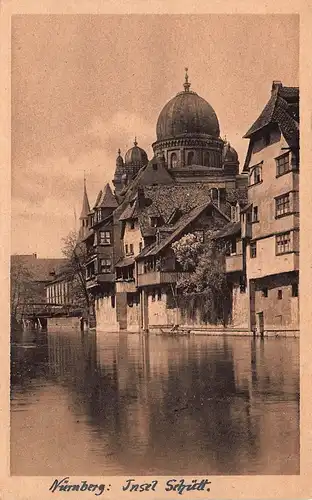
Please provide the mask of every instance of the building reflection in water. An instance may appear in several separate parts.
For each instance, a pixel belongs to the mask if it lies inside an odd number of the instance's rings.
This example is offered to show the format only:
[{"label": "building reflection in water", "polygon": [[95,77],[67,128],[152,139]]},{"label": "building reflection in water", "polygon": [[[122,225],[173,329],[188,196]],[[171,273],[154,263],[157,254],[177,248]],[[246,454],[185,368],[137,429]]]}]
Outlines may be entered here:
[{"label": "building reflection in water", "polygon": [[[92,450],[104,468],[108,456],[113,456],[120,469],[135,474],[167,474],[171,473],[216,474],[299,474],[299,389],[298,342],[288,339],[256,340],[249,338],[210,337],[178,338],[165,338],[160,336],[110,335],[51,334],[47,337],[48,355],[38,363],[44,370],[32,375],[48,378],[55,385],[60,385],[68,391],[71,403],[68,410],[86,423],[86,440],[91,441]],[[27,363],[36,364],[30,358]],[[93,474],[92,470],[85,473]]]}]

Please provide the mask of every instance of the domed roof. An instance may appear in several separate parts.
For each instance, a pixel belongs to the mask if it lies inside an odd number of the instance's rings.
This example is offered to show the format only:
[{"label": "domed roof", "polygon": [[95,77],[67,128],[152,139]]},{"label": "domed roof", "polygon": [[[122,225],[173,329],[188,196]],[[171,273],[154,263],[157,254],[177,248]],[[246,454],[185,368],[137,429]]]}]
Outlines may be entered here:
[{"label": "domed roof", "polygon": [[142,148],[138,147],[138,144],[135,137],[134,145],[135,146],[131,148],[126,152],[125,157],[125,165],[128,166],[132,165],[139,166],[143,166],[147,164],[148,163],[148,159],[147,154]]},{"label": "domed roof", "polygon": [[205,134],[219,139],[220,132],[218,119],[216,113],[208,102],[190,89],[187,72],[186,74],[184,88],[185,90],[179,93],[166,104],[160,114],[158,119],[156,128],[157,140],[162,140],[186,134]]},{"label": "domed roof", "polygon": [[235,149],[231,146],[229,142],[226,142],[224,146],[223,155],[224,162],[228,162],[237,163],[238,161],[238,155]]}]

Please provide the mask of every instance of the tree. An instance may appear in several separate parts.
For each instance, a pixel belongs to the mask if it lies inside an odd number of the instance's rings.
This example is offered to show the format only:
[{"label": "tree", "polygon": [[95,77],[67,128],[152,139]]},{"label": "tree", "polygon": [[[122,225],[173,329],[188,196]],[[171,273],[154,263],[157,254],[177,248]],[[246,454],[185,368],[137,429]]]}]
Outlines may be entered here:
[{"label": "tree", "polygon": [[188,310],[191,315],[198,309],[199,309],[205,322],[215,323],[224,322],[229,301],[229,289],[227,283],[224,265],[224,255],[225,251],[224,247],[215,240],[213,231],[209,231],[206,235],[204,244],[195,234],[188,234],[184,236],[178,241],[172,244],[172,248],[175,254],[176,259],[181,265],[184,271],[189,271],[177,284],[177,288],[180,293],[180,301]]},{"label": "tree", "polygon": [[11,258],[10,277],[10,296],[11,318],[12,326],[18,324],[33,302],[34,289],[33,276],[22,260]]},{"label": "tree", "polygon": [[68,236],[63,239],[63,255],[67,258],[67,263],[64,268],[63,271],[64,278],[71,284],[72,301],[83,310],[88,319],[90,315],[90,309],[91,303],[86,281],[86,269],[85,267],[87,259],[87,252],[85,244],[78,239],[77,234],[73,231],[68,234]]}]

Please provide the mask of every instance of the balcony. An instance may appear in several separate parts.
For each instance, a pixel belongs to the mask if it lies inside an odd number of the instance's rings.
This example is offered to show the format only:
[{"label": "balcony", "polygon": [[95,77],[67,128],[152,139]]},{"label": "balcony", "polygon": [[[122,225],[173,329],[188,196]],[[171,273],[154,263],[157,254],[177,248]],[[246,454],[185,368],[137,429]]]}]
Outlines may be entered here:
[{"label": "balcony", "polygon": [[137,292],[137,288],[134,280],[130,281],[120,280],[121,281],[116,280],[116,293],[133,293]]},{"label": "balcony", "polygon": [[173,272],[155,271],[138,275],[138,287],[142,287],[152,285],[156,285],[176,283],[178,281],[183,277],[187,277],[191,273],[183,272]]},{"label": "balcony", "polygon": [[91,276],[86,279],[86,285],[88,289],[93,288],[91,287],[99,286],[106,283],[113,283],[115,280],[115,274],[113,273],[105,273],[100,274]]},{"label": "balcony", "polygon": [[231,255],[226,257],[226,271],[227,273],[238,272],[242,272],[243,270],[243,256],[242,254],[239,254],[235,255]]}]

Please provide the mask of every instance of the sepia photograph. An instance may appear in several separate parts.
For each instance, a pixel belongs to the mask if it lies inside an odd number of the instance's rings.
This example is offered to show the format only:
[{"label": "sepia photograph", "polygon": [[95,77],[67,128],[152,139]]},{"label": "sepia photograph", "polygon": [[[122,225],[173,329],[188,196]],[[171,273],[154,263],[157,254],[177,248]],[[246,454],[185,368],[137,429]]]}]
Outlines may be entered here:
[{"label": "sepia photograph", "polygon": [[299,14],[23,14],[11,16],[11,136],[10,375],[10,475],[15,476],[126,476],[125,490],[142,491],[134,476],[191,476],[200,491],[200,477],[218,476],[300,475],[299,173]]}]

